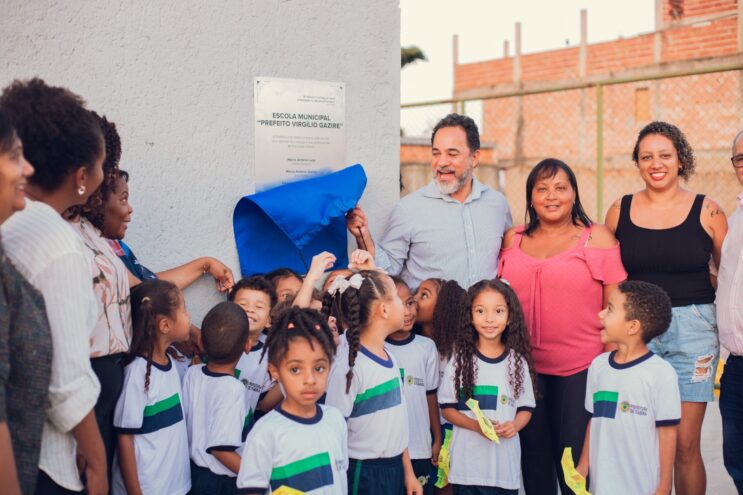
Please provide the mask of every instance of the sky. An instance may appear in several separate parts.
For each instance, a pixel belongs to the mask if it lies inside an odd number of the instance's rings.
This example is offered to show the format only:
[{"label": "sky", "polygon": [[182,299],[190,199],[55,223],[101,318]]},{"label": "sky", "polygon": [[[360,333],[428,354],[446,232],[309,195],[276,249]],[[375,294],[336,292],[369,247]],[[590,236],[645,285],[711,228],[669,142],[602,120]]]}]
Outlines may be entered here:
[{"label": "sky", "polygon": [[655,0],[400,0],[401,16],[401,45],[418,45],[428,57],[428,62],[419,61],[401,71],[401,102],[406,103],[450,98],[452,94],[452,34],[459,34],[459,62],[466,63],[503,57],[503,40],[509,40],[510,54],[514,53],[515,22],[522,22],[522,54],[549,50],[578,45],[580,41],[580,9],[588,10],[588,42],[592,43],[616,39],[654,31]]}]

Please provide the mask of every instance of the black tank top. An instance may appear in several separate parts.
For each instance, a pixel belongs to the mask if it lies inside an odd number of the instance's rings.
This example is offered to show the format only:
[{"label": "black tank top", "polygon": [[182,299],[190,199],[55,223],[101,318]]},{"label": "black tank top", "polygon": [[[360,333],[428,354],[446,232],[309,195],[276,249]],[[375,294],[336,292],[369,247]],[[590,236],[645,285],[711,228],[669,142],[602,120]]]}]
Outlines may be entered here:
[{"label": "black tank top", "polygon": [[619,220],[616,231],[616,237],[619,241],[622,261],[630,280],[639,280],[653,283],[663,288],[669,294],[673,307],[713,303],[715,299],[715,291],[710,282],[709,264],[713,241],[701,225],[700,218],[704,195],[696,196],[688,216],[680,225],[666,229],[650,229],[637,226],[630,220],[630,211],[633,195],[627,195],[622,198]]}]

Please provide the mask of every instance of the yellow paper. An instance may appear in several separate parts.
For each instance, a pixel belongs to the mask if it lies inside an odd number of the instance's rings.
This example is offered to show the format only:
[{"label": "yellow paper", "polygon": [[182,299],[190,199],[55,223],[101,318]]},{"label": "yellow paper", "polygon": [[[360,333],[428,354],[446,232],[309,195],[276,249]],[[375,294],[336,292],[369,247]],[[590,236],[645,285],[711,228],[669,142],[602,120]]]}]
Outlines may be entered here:
[{"label": "yellow paper", "polygon": [[450,464],[450,449],[452,434],[452,429],[444,429],[445,435],[439,455],[438,460],[437,482],[433,485],[437,488],[442,488],[448,485],[448,479]]},{"label": "yellow paper", "polygon": [[282,485],[277,489],[272,491],[272,495],[305,495],[305,492],[300,491],[286,486],[287,485]]},{"label": "yellow paper", "polygon": [[487,438],[493,441],[497,444],[501,444],[499,438],[491,421],[486,417],[479,407],[479,402],[471,397],[465,403],[470,410],[474,413],[481,429]]},{"label": "yellow paper", "polygon": [[577,495],[592,495],[587,491],[586,484],[586,480],[580,473],[576,471],[572,455],[572,448],[567,446],[564,450],[561,462],[565,478],[565,482],[572,491]]}]

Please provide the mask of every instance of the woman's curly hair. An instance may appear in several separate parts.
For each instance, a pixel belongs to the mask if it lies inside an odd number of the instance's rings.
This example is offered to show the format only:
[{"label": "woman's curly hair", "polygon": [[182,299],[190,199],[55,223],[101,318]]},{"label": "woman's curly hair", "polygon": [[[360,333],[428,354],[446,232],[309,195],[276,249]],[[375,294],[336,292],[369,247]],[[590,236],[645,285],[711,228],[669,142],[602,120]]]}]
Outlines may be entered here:
[{"label": "woman's curly hair", "polygon": [[639,133],[632,154],[632,159],[639,167],[639,147],[640,143],[646,136],[654,134],[662,135],[671,141],[677,153],[680,165],[679,176],[687,181],[694,174],[696,162],[694,152],[682,131],[676,125],[661,121],[655,121],[646,125]]},{"label": "woman's curly hair", "polygon": [[47,85],[42,79],[36,78],[26,81],[15,80],[0,93],[0,107],[15,129],[24,147],[24,154],[35,170],[34,174],[29,178],[29,182],[47,191],[55,191],[62,185],[67,177],[82,166],[91,169],[104,151],[101,128],[91,111],[85,108],[83,99],[66,88]]},{"label": "woman's curly hair", "polygon": [[433,314],[433,339],[440,357],[448,360],[453,353],[457,338],[458,330],[461,320],[461,312],[466,292],[456,281],[452,280],[443,281],[443,279],[440,284],[436,302]]},{"label": "woman's curly hair", "polygon": [[116,181],[121,177],[119,166],[121,155],[121,141],[115,124],[107,120],[106,116],[100,116],[95,112],[91,112],[99,122],[104,139],[106,156],[102,165],[103,171],[103,181],[99,187],[88,199],[86,204],[73,207],[67,210],[66,214],[68,218],[80,215],[85,216],[97,229],[102,230],[104,219],[104,207],[110,196],[115,190]]},{"label": "woman's curly hair", "polygon": [[[476,351],[479,337],[472,320],[472,304],[481,293],[491,290],[501,294],[504,298],[508,307],[508,323],[501,336],[501,340],[505,347],[505,351],[508,355],[508,378],[516,399],[524,392],[525,371],[529,372],[535,396],[537,383],[531,353],[531,346],[519,299],[509,285],[497,279],[481,281],[475,284],[467,291],[461,313],[461,323],[454,352],[455,366],[455,390],[460,391],[460,397],[466,399],[472,396],[472,391],[477,381],[478,368]],[[523,370],[525,362],[529,370]]]}]

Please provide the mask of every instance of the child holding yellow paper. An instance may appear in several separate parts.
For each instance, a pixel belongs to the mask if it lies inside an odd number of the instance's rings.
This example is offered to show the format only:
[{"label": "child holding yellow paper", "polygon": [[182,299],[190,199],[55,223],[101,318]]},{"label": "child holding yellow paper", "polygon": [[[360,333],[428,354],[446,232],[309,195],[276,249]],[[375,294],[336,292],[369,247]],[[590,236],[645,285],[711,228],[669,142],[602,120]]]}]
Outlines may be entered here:
[{"label": "child holding yellow paper", "polygon": [[647,349],[647,343],[663,334],[671,323],[672,315],[671,300],[660,287],[641,281],[625,281],[609,295],[607,307],[598,314],[602,324],[601,341],[605,344],[617,344],[618,350],[599,355],[593,361],[588,371],[585,407],[592,417],[587,428],[585,442],[577,470],[583,477],[590,473],[590,492],[594,495],[623,494],[654,495],[668,495],[671,491],[677,429],[681,415],[681,405],[676,372],[671,365]]},{"label": "child holding yellow paper", "polygon": [[316,404],[326,389],[329,371],[335,351],[332,334],[326,320],[319,312],[310,309],[290,308],[279,314],[267,337],[268,367],[271,377],[280,384],[285,396],[280,405],[257,422],[247,437],[237,479],[238,493],[242,495],[265,495],[269,493],[301,493],[311,495],[347,495],[346,470],[348,466],[346,426],[344,419],[336,408]]},{"label": "child holding yellow paper", "polygon": [[[447,365],[439,391],[439,401],[445,419],[454,425],[451,447],[449,481],[454,487],[454,495],[517,495],[521,482],[519,431],[529,422],[535,403],[529,339],[519,301],[515,293],[505,282],[498,280],[483,280],[470,288],[465,299],[462,326],[459,330],[453,357]],[[477,415],[483,415],[489,420],[500,443],[495,443],[495,436],[485,421]],[[478,401],[467,406],[470,399]]]}]

